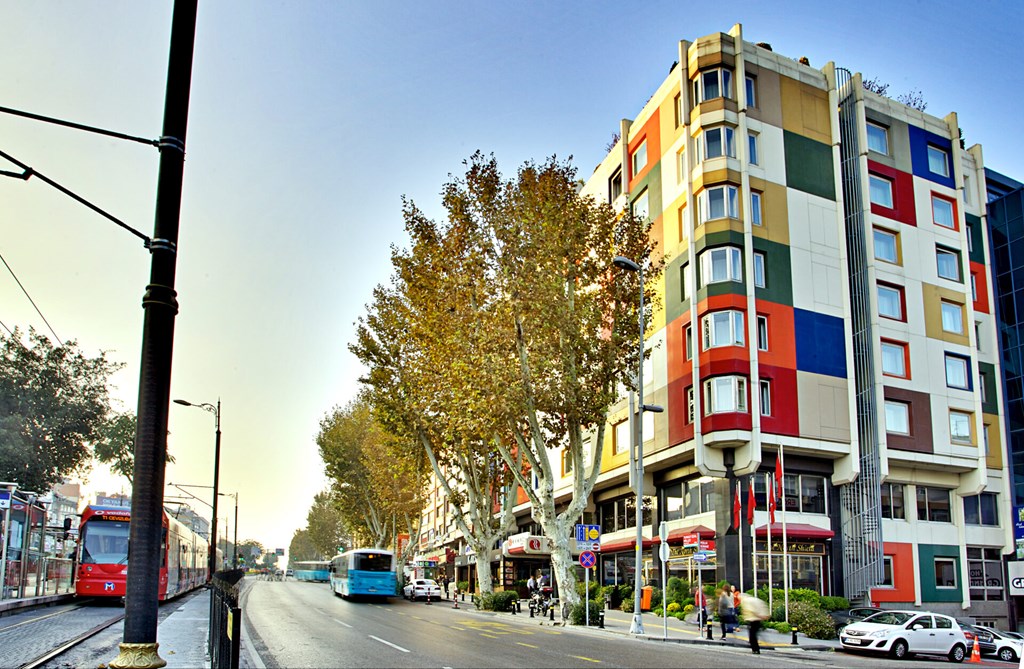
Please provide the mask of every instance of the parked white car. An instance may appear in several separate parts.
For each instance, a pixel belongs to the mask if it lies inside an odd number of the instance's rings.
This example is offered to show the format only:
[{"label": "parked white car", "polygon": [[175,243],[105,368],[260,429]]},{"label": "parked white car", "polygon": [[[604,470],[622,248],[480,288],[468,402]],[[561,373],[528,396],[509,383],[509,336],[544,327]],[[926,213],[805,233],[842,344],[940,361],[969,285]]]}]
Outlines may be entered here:
[{"label": "parked white car", "polygon": [[967,651],[967,640],[957,621],[949,616],[927,612],[894,610],[877,613],[857,622],[847,625],[839,635],[843,650],[858,650],[887,653],[899,660],[914,654],[925,654],[944,655],[952,662],[963,662]]},{"label": "parked white car", "polygon": [[403,589],[403,594],[405,598],[410,600],[425,599],[429,598],[435,600],[441,599],[441,589],[438,583],[431,579],[412,579]]},{"label": "parked white car", "polygon": [[995,655],[1000,659],[1007,662],[1018,662],[1024,651],[1024,641],[1012,637],[1004,632],[988,627],[976,625],[979,629],[989,632],[993,636],[993,640],[996,645]]}]

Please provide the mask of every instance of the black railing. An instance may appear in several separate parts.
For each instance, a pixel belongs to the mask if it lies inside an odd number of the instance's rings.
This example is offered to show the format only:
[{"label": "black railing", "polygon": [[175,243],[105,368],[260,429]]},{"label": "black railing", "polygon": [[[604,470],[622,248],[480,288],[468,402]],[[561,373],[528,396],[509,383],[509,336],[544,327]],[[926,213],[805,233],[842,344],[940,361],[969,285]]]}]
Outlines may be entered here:
[{"label": "black railing", "polygon": [[239,605],[239,582],[244,574],[244,570],[227,570],[215,573],[210,584],[210,618],[208,648],[212,669],[238,669],[239,665],[241,629],[241,609]]}]

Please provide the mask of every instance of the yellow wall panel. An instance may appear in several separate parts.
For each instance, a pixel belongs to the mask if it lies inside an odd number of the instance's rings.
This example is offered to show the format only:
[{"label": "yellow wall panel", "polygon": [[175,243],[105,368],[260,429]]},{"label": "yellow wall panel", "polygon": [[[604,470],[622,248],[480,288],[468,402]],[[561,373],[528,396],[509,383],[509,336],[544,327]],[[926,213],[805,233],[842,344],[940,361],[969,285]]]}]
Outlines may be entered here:
[{"label": "yellow wall panel", "polygon": [[784,76],[780,76],[780,84],[784,129],[830,145],[832,141],[827,91],[819,89]]}]

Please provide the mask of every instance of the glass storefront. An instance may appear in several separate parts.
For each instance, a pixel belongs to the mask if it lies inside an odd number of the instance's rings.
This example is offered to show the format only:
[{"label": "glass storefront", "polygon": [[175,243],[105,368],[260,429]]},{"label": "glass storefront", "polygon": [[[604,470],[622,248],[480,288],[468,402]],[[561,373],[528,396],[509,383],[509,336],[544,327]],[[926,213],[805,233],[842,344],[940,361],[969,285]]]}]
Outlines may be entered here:
[{"label": "glass storefront", "polygon": [[[807,588],[824,595],[829,594],[827,590],[828,584],[824,577],[828,559],[825,555],[791,554],[787,556],[790,564],[790,588]],[[783,589],[785,572],[784,557],[780,552],[771,554],[771,578],[774,588]],[[759,551],[757,555],[757,562],[755,578],[758,587],[762,586],[768,582],[768,553]]]}]

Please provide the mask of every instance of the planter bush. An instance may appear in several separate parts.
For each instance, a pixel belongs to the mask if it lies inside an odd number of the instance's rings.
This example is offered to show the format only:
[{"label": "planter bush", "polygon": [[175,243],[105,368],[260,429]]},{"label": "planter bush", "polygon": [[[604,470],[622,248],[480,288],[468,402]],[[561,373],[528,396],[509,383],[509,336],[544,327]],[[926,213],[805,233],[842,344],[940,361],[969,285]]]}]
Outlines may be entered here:
[{"label": "planter bush", "polygon": [[519,599],[517,591],[504,591],[495,593],[486,593],[479,596],[475,600],[478,608],[485,610],[491,610],[501,612],[505,612],[510,611],[515,602]]},{"label": "planter bush", "polygon": [[784,634],[791,634],[791,625],[783,621],[782,622],[770,621],[764,621],[763,626],[767,628],[773,629]]},{"label": "planter bush", "polygon": [[678,577],[672,577],[668,579],[666,591],[666,601],[683,605],[685,599],[689,598],[692,591],[689,582]]},{"label": "planter bush", "polygon": [[[582,602],[573,606],[570,612],[570,624],[575,625],[584,625],[586,622],[586,606]],[[602,611],[602,606],[596,602],[591,601],[589,606],[590,626],[596,626],[599,622],[599,617]]]},{"label": "planter bush", "polygon": [[797,627],[800,632],[813,639],[830,639],[835,638],[835,622],[827,613],[817,606],[804,602],[790,602],[789,611],[789,621],[791,625]]},{"label": "planter bush", "polygon": [[671,601],[667,606],[668,613],[673,614],[680,611],[681,607],[679,603],[675,601]]},{"label": "planter bush", "polygon": [[841,610],[850,608],[850,601],[844,597],[826,596],[822,596],[819,605],[824,611],[830,611]]},{"label": "planter bush", "polygon": [[634,601],[632,597],[627,599],[623,599],[620,605],[620,609],[624,612],[631,613],[634,611]]}]

